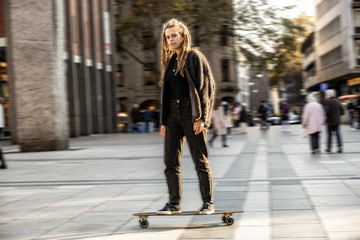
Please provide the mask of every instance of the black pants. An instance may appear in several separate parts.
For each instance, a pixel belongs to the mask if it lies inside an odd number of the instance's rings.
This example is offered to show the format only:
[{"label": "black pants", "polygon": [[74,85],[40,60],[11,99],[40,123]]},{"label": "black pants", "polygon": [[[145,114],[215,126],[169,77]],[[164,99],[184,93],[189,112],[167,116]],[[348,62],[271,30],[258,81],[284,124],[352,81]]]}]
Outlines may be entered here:
[{"label": "black pants", "polygon": [[[210,147],[212,143],[214,140],[215,140],[218,135],[217,135],[215,131],[214,133],[209,141]],[[221,135],[222,137],[222,145],[225,146],[226,144],[226,135]]]},{"label": "black pants", "polygon": [[310,134],[310,142],[311,150],[314,151],[319,149],[319,144],[320,132],[317,132]]},{"label": "black pants", "polygon": [[208,158],[208,152],[206,144],[207,128],[197,135],[194,134],[191,110],[191,105],[190,98],[182,101],[171,101],[170,110],[165,133],[165,162],[166,168],[165,172],[169,193],[169,200],[173,203],[180,203],[181,199],[181,182],[180,163],[183,146],[185,139],[187,139],[189,147],[195,166],[199,180],[201,196],[204,202],[213,202],[213,180]]},{"label": "black pants", "polygon": [[337,139],[338,148],[341,148],[342,146],[342,142],[340,132],[340,126],[338,125],[333,125],[329,126],[328,124],[327,129],[327,137],[328,135],[327,142],[327,149],[331,150],[332,140],[332,133],[335,132]]},{"label": "black pants", "polygon": [[1,163],[0,168],[4,168],[3,169],[7,168],[7,167],[2,151],[1,147],[0,149],[0,159]]}]

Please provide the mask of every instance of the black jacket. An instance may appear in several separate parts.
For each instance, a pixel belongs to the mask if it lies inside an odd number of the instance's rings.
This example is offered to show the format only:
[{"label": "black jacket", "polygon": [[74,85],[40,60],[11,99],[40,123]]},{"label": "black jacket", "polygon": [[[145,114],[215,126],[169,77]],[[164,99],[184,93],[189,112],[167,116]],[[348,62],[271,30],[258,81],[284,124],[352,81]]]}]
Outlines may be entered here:
[{"label": "black jacket", "polygon": [[[194,122],[200,119],[204,121],[206,127],[210,126],[211,112],[212,112],[215,94],[215,81],[212,75],[210,67],[205,57],[200,51],[196,50],[191,50],[188,54],[184,68],[184,72],[185,76],[188,81],[189,88],[191,101],[192,115],[192,121]],[[168,117],[171,97],[170,94],[171,93],[168,82],[164,78],[164,83],[162,88],[161,97],[161,125],[167,125],[167,121]],[[176,54],[174,54],[170,60],[164,72],[164,77],[171,66],[172,66],[176,58]]]},{"label": "black jacket", "polygon": [[332,126],[341,124],[340,123],[340,116],[344,114],[344,110],[339,100],[338,101],[335,97],[331,97],[333,98],[325,99],[324,103],[323,103],[326,114],[326,121],[327,125]]}]

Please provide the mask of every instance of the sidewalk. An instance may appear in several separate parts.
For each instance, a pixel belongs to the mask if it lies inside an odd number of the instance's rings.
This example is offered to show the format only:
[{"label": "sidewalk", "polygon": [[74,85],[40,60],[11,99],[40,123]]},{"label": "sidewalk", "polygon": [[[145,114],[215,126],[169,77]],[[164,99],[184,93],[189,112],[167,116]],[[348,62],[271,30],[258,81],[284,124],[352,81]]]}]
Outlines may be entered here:
[{"label": "sidewalk", "polygon": [[[230,148],[222,148],[219,138],[214,143],[214,148],[210,148],[210,158],[214,181],[215,208],[220,209],[244,209],[244,213],[234,215],[235,224],[227,227],[221,220],[221,215],[170,217],[149,217],[149,227],[145,229],[140,228],[137,218],[131,215],[136,212],[154,211],[162,207],[167,201],[167,189],[164,176],[163,153],[163,140],[158,133],[144,134],[119,134],[97,135],[71,139],[69,151],[29,153],[20,153],[17,147],[1,141],[9,169],[0,171],[0,240],[18,240],[39,239],[43,240],[68,239],[105,240],[126,239],[194,239],[305,240],[360,240],[360,131],[351,131],[346,125],[342,126],[344,145],[344,154],[331,154],[311,155],[309,149],[308,138],[303,138],[303,131],[300,125],[292,125],[292,132],[281,132],[279,126],[273,126],[268,130],[260,130],[256,127],[248,128],[248,135],[234,135],[228,140]],[[187,146],[185,146],[182,162],[183,201],[181,206],[183,211],[199,209],[202,205],[198,187],[197,177]],[[325,134],[322,134],[322,146],[324,151]]]}]

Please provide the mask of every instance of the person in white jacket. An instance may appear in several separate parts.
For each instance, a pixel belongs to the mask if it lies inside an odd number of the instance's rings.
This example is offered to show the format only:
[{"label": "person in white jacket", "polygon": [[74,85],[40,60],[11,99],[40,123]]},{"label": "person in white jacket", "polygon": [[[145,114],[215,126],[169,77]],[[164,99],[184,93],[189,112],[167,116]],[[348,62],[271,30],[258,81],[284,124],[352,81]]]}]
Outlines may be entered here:
[{"label": "person in white jacket", "polygon": [[226,119],[220,99],[216,99],[215,102],[214,106],[214,110],[212,112],[211,118],[213,127],[212,130],[213,135],[209,142],[208,142],[211,147],[213,146],[213,142],[218,135],[222,135],[222,146],[225,147],[229,147],[226,143]]},{"label": "person in white jacket", "polygon": [[319,141],[320,137],[320,133],[322,130],[324,123],[325,125],[326,116],[325,111],[322,105],[317,102],[317,99],[314,93],[310,93],[307,97],[307,102],[308,102],[304,107],[303,109],[302,124],[305,129],[307,134],[310,135],[310,145],[312,153],[313,154],[320,153]]}]

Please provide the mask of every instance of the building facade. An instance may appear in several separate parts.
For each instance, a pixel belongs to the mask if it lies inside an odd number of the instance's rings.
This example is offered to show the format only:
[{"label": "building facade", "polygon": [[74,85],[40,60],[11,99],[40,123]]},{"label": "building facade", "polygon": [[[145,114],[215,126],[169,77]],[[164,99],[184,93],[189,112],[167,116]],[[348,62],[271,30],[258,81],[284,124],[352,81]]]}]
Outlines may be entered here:
[{"label": "building facade", "polygon": [[114,57],[115,49],[113,29],[113,23],[112,0],[65,0],[66,38],[65,53],[66,51],[67,75],[69,107],[70,136],[75,137],[84,135],[104,133],[112,133],[117,132],[117,110],[115,94],[116,94]]},{"label": "building facade", "polygon": [[338,96],[360,91],[360,0],[315,0],[316,17],[315,22],[315,31],[305,41],[302,47],[302,51],[304,55],[304,64],[303,66],[305,78],[305,88],[310,91],[322,91],[331,88],[336,90]]}]

